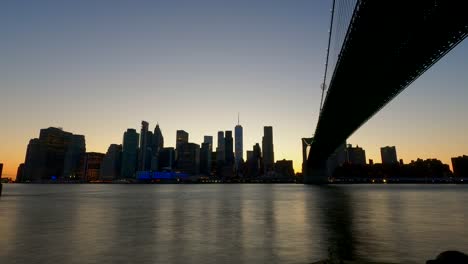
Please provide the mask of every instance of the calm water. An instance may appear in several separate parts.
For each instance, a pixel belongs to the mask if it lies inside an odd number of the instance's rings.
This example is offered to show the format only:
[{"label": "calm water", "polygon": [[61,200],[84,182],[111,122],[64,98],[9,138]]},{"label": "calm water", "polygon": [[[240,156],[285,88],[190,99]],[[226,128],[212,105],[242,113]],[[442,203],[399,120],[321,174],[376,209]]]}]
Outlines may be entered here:
[{"label": "calm water", "polygon": [[309,263],[327,257],[329,249],[344,258],[407,263],[423,263],[444,250],[455,249],[468,253],[468,185],[356,185],[323,187],[296,185],[29,185],[9,184],[4,186],[4,194],[0,199],[0,263],[220,263]]}]

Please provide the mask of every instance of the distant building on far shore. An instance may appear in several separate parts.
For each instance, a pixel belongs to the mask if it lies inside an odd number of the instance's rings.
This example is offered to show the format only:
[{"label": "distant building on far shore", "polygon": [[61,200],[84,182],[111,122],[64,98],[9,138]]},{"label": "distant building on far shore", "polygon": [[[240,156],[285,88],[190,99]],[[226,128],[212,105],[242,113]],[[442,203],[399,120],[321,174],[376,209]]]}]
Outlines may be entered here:
[{"label": "distant building on far shore", "polygon": [[1,178],[3,170],[3,163],[0,163],[0,178]]},{"label": "distant building on far shore", "polygon": [[380,149],[381,153],[382,164],[398,164],[397,154],[395,146],[385,146],[387,147],[383,147]]},{"label": "distant building on far shore", "polygon": [[464,155],[463,156],[455,157],[451,158],[452,164],[453,172],[456,177],[468,177],[468,156]]}]

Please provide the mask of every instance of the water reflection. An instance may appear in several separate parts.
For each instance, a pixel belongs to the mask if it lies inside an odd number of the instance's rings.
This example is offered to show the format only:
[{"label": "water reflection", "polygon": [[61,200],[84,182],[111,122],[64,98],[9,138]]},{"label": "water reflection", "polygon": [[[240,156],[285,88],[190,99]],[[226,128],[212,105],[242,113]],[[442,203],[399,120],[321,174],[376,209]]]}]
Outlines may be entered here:
[{"label": "water reflection", "polygon": [[319,193],[317,203],[322,217],[318,219],[325,230],[324,235],[325,235],[329,254],[338,259],[343,260],[355,260],[355,249],[357,241],[355,240],[353,232],[353,211],[351,197],[346,190],[335,186],[322,186],[317,190]]}]

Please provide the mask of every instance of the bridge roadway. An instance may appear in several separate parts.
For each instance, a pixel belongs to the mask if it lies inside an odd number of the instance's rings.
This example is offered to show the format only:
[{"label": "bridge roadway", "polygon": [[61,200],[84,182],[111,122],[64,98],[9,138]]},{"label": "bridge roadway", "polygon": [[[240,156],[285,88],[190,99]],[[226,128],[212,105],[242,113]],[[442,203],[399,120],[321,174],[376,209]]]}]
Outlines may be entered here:
[{"label": "bridge roadway", "polygon": [[317,176],[323,176],[325,163],[330,154],[356,130],[390,101],[465,38],[468,33],[468,5],[467,1],[451,0],[395,0],[391,1],[369,0],[360,0],[356,5],[329,87],[316,129],[313,142],[310,149],[307,166],[310,175],[306,175],[307,182],[314,182]]}]

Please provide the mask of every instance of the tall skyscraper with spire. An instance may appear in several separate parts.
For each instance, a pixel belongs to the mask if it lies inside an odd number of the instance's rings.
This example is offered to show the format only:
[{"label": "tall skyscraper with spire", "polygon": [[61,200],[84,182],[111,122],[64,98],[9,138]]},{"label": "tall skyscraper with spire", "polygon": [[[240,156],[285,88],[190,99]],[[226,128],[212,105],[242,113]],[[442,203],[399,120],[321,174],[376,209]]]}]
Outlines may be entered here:
[{"label": "tall skyscraper with spire", "polygon": [[239,165],[243,160],[243,128],[240,124],[240,118],[238,113],[238,123],[235,128],[235,161],[236,169],[240,168],[239,167]]}]

